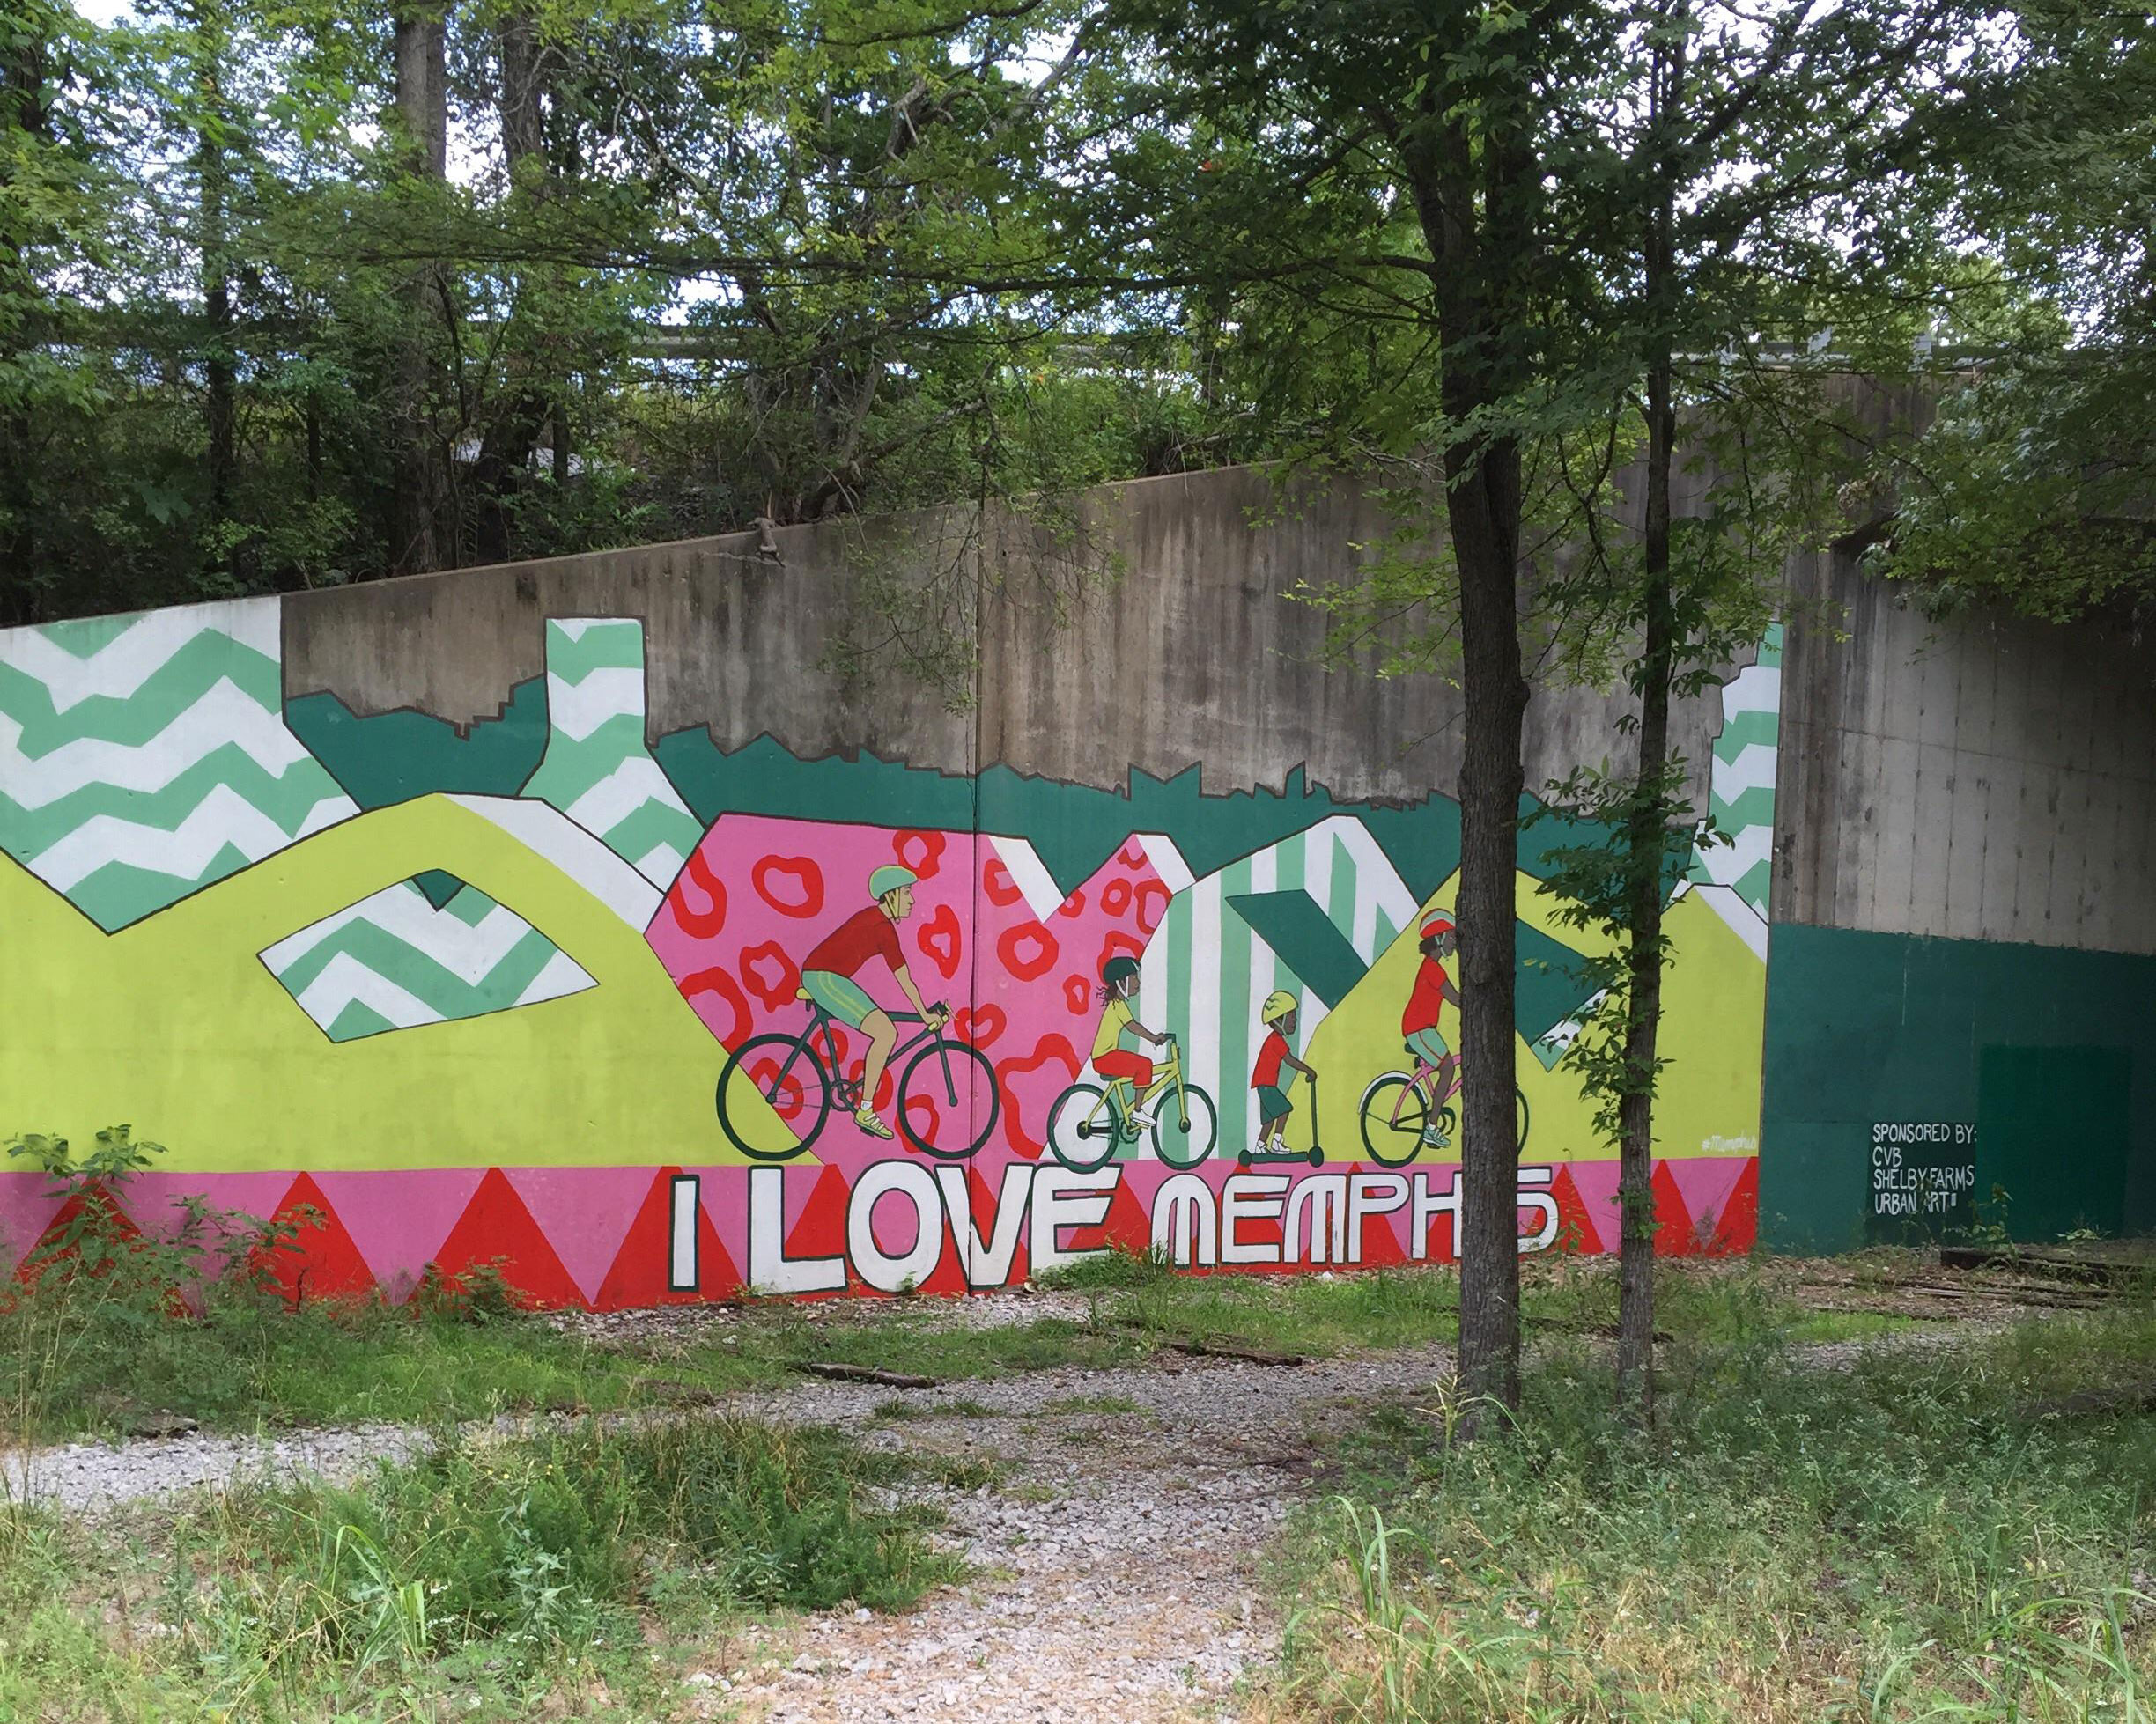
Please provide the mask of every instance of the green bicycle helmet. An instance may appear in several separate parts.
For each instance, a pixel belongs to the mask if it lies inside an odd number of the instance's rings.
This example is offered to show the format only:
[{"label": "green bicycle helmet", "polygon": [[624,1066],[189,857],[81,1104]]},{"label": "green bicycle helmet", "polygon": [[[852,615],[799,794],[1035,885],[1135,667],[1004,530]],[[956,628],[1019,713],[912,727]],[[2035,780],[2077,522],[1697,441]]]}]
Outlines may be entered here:
[{"label": "green bicycle helmet", "polygon": [[918,876],[911,870],[899,865],[887,865],[875,869],[870,875],[868,884],[869,895],[874,899],[880,900],[893,890],[918,884]]},{"label": "green bicycle helmet", "polygon": [[1112,989],[1123,982],[1138,976],[1141,968],[1137,961],[1126,955],[1119,955],[1109,960],[1104,967],[1102,974],[1104,982]]}]

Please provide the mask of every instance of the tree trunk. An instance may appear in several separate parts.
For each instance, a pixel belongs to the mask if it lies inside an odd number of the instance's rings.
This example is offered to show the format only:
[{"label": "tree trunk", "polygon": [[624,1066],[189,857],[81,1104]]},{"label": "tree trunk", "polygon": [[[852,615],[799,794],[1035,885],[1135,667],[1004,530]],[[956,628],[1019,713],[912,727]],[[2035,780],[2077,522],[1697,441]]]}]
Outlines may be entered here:
[{"label": "tree trunk", "polygon": [[[34,424],[27,403],[13,402],[0,408],[0,623],[33,621],[43,608],[32,573],[37,566],[37,499],[33,454]],[[48,71],[48,43],[41,30],[55,21],[48,11],[33,11],[27,22],[0,36],[0,136],[11,132],[50,144],[50,117],[41,99]],[[23,332],[25,319],[34,315],[43,294],[28,261],[34,232],[25,204],[0,194],[0,310],[15,313],[0,320],[0,357],[11,357],[34,338]],[[9,164],[18,158],[16,149],[0,145],[0,193],[10,188]],[[22,155],[34,156],[34,144]]]},{"label": "tree trunk", "polygon": [[[409,309],[407,333],[398,360],[394,409],[395,457],[390,524],[389,564],[392,573],[418,572],[442,566],[442,505],[447,487],[432,424],[432,371],[430,337],[439,314],[435,267],[421,268],[406,288]],[[395,23],[395,105],[403,145],[403,173],[409,179],[439,183],[446,179],[447,130],[445,14],[437,7],[399,14]]]},{"label": "tree trunk", "polygon": [[[1448,452],[1449,515],[1459,583],[1465,725],[1460,779],[1461,862],[1456,907],[1461,955],[1463,1108],[1458,1237],[1461,1270],[1459,1374],[1465,1395],[1513,1411],[1519,1405],[1517,1145],[1515,1108],[1516,879],[1520,799],[1524,789],[1522,733],[1527,696],[1518,639],[1517,571],[1520,494],[1519,452],[1509,440],[1473,453]],[[1462,1429],[1472,1436],[1488,1426],[1471,1406]]]},{"label": "tree trunk", "polygon": [[1663,870],[1669,818],[1669,713],[1675,646],[1672,579],[1672,493],[1675,439],[1672,334],[1676,170],[1669,129],[1680,106],[1686,53],[1681,27],[1688,8],[1680,0],[1672,9],[1680,33],[1658,38],[1651,76],[1650,121],[1658,186],[1648,218],[1643,288],[1650,332],[1646,372],[1649,440],[1643,540],[1643,638],[1637,682],[1641,701],[1636,777],[1624,840],[1630,870],[1626,961],[1625,1087],[1619,1100],[1621,1245],[1617,1391],[1621,1411],[1644,1426],[1653,1418],[1653,1369],[1655,1210],[1652,1185],[1653,1119],[1663,968]]},{"label": "tree trunk", "polygon": [[199,228],[197,246],[206,328],[203,357],[206,381],[205,417],[210,518],[214,524],[229,519],[236,465],[236,393],[228,212],[229,166],[220,133],[225,107],[222,82],[223,42],[218,19],[200,12],[195,45],[197,96],[205,120],[197,131],[196,159],[199,183]]}]

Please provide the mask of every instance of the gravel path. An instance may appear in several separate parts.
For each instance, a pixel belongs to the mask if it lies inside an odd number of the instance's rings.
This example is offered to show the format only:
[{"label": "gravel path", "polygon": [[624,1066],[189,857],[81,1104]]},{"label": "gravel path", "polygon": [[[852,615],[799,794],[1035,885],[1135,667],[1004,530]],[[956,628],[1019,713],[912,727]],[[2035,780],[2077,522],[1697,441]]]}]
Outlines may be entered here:
[{"label": "gravel path", "polygon": [[1451,1371],[1451,1350],[1436,1346],[1369,1359],[1272,1367],[1212,1360],[1116,1370],[1052,1369],[990,1383],[930,1390],[793,1389],[742,1409],[779,1418],[814,1416],[856,1425],[877,1407],[910,1411],[868,1426],[868,1441],[994,1462],[999,1479],[967,1494],[927,1493],[950,1514],[949,1536],[976,1574],[903,1617],[841,1615],[811,1619],[801,1654],[784,1670],[706,1672],[727,1698],[761,1703],[766,1724],[882,1724],[962,1717],[1015,1724],[1156,1724],[1184,1718],[1230,1718],[1237,1681],[1271,1656],[1279,1635],[1258,1587],[1257,1558],[1293,1503],[1306,1493],[1315,1448],[1383,1401],[1414,1395]]},{"label": "gravel path", "polygon": [[[762,1720],[764,1724],[882,1724],[962,1717],[1001,1724],[1174,1724],[1174,1720],[1233,1719],[1237,1683],[1268,1661],[1279,1640],[1257,1581],[1258,1557],[1293,1504],[1309,1492],[1315,1453],[1380,1404],[1415,1396],[1451,1370],[1451,1348],[1437,1346],[1287,1367],[1166,1355],[1141,1367],[1061,1367],[923,1390],[816,1381],[730,1397],[726,1410],[756,1418],[847,1426],[872,1446],[990,1463],[994,1481],[969,1491],[920,1485],[906,1493],[946,1511],[945,1541],[967,1559],[971,1577],[899,1617],[840,1611],[808,1618],[780,1661],[693,1672],[676,1716]],[[267,1439],[188,1436],[49,1448],[29,1457],[33,1494],[60,1507],[92,1511],[208,1486],[307,1473],[343,1481],[424,1450],[428,1438],[407,1426],[373,1426]],[[1941,1327],[1805,1348],[1799,1354],[1817,1368],[1844,1367],[1864,1353],[1948,1346],[1983,1325]],[[967,1322],[1028,1321],[1050,1313],[1033,1297],[961,1306]],[[23,1492],[23,1456],[0,1461],[8,1491]]]}]

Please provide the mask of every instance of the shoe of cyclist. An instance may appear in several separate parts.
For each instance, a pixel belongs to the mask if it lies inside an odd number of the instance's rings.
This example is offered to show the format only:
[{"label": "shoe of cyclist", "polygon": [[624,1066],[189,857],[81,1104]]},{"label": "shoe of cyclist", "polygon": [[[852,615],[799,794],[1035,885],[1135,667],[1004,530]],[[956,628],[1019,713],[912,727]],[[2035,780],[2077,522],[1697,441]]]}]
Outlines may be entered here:
[{"label": "shoe of cyclist", "polygon": [[1129,1124],[1138,1130],[1150,1129],[1156,1124],[1156,1112],[1145,1107],[1141,1106],[1132,1109],[1127,1116]]},{"label": "shoe of cyclist", "polygon": [[869,1108],[864,1106],[856,1109],[853,1115],[854,1123],[864,1131],[880,1138],[889,1140],[895,1137],[893,1130]]},{"label": "shoe of cyclist", "polygon": [[1439,1148],[1449,1147],[1450,1138],[1442,1131],[1433,1125],[1425,1127],[1421,1134],[1421,1144],[1425,1146]]}]

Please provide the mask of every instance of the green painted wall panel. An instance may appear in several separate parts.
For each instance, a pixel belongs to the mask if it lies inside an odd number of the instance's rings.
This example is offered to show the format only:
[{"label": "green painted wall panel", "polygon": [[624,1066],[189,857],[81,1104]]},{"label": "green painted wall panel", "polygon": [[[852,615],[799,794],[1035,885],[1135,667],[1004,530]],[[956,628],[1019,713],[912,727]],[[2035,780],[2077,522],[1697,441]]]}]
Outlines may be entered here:
[{"label": "green painted wall panel", "polygon": [[[2107,1050],[2123,1059],[2127,1104],[2123,1182],[2115,1212],[2130,1231],[2156,1226],[2156,958],[1836,930],[1784,924],[1774,927],[1768,967],[1761,1175],[1761,1241],[1773,1249],[1850,1249],[1862,1242],[1872,1124],[1897,1120],[1975,1121],[1983,1166],[1982,1066],[1985,1048]],[[2044,1061],[2035,1095],[2051,1085],[2063,1116],[2081,1104],[2065,1096],[2070,1062]],[[2061,1171],[2060,1180],[2113,1180],[2107,1149]],[[2031,1227],[2044,1228],[2059,1211],[2051,1190],[2020,1203]],[[2084,1192],[2065,1206],[2079,1213],[2097,1212]],[[2024,1114],[2034,1102],[2025,1094],[2012,1104]]]}]

